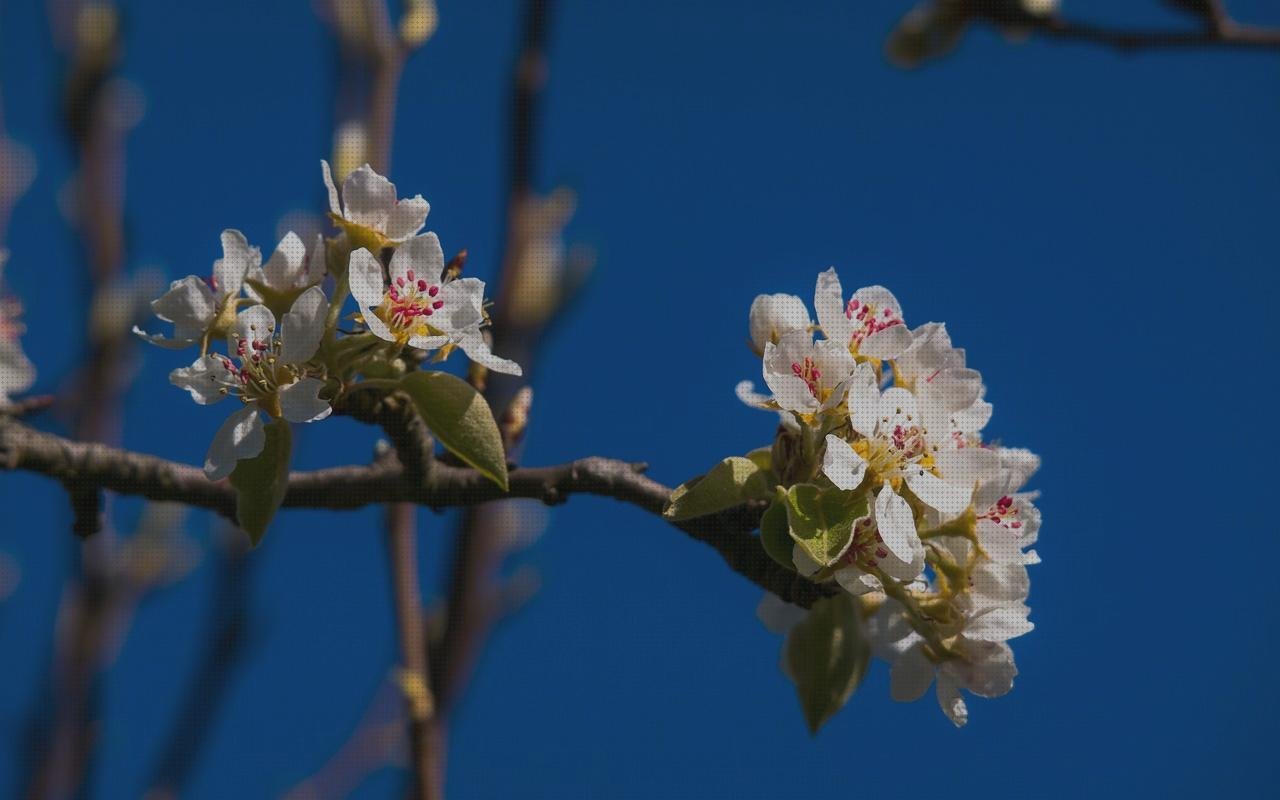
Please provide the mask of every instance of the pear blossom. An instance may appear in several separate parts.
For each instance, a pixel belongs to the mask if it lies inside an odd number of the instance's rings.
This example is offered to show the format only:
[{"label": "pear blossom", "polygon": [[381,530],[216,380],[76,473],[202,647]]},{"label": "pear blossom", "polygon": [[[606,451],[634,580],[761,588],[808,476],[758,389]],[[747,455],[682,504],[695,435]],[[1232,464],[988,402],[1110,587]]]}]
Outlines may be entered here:
[{"label": "pear blossom", "polygon": [[174,336],[147,333],[135,326],[133,332],[150,343],[172,349],[180,349],[199,343],[203,352],[213,339],[225,336],[235,323],[237,304],[246,275],[261,264],[261,250],[250,245],[242,233],[228,228],[220,236],[224,256],[214,262],[212,274],[208,279],[192,275],[172,282],[168,291],[150,305],[160,320],[174,324]]},{"label": "pear blossom", "polygon": [[988,557],[998,563],[1013,563],[1028,565],[1039,563],[1039,555],[1033,550],[1023,551],[1036,543],[1041,522],[1040,511],[1033,505],[1038,493],[1019,491],[1038,466],[1040,459],[1028,451],[1014,448],[997,448],[998,466],[990,476],[978,483],[974,496],[975,532],[979,545]]},{"label": "pear blossom", "polygon": [[231,415],[215,435],[204,464],[205,475],[214,481],[230,474],[238,461],[259,455],[265,443],[265,426],[259,413],[297,423],[323,420],[332,410],[328,402],[318,396],[325,382],[307,373],[306,363],[316,354],[323,332],[328,303],[320,287],[310,287],[298,299],[277,328],[275,316],[264,305],[255,305],[239,313],[227,344],[234,357],[210,353],[198,358],[191,366],[172,371],[170,382],[186,390],[198,404],[213,404],[235,395],[245,406]]},{"label": "pear blossom", "polygon": [[881,286],[872,286],[859,289],[846,302],[839,278],[833,267],[819,275],[815,291],[814,305],[820,326],[826,338],[845,346],[855,354],[882,360],[895,358],[908,348],[912,340],[911,332],[906,328],[899,303],[889,290]]},{"label": "pear blossom", "polygon": [[334,181],[328,161],[322,161],[322,172],[328,195],[331,220],[346,231],[356,245],[377,250],[407,241],[421,230],[429,213],[429,204],[420,194],[410,198],[398,199],[394,184],[365,164],[349,174],[344,181],[340,195]]},{"label": "pear blossom", "polygon": [[812,325],[809,312],[802,299],[794,295],[780,293],[776,294],[760,294],[752,303],[749,314],[749,329],[752,342],[757,353],[762,355],[767,344],[771,342],[776,343],[782,335],[798,331],[809,331]]},{"label": "pear blossom", "polygon": [[740,382],[736,391],[740,399],[752,406],[775,408],[787,412],[810,414],[831,410],[844,401],[850,384],[862,372],[848,351],[826,340],[814,340],[809,331],[791,331],[780,336],[777,342],[765,342],[763,368],[764,382],[774,394],[769,397],[756,393],[750,381]]},{"label": "pear blossom", "polygon": [[484,282],[474,278],[454,278],[444,275],[445,261],[438,237],[432,232],[405,241],[392,255],[389,267],[390,280],[385,282],[382,263],[367,249],[356,249],[351,255],[348,272],[351,291],[359,306],[365,324],[376,336],[399,345],[431,350],[458,347],[472,360],[496,372],[520,375],[522,370],[515,362],[495,356],[483,336],[482,327],[488,322],[483,308]]},{"label": "pear blossom", "polygon": [[265,264],[251,263],[245,277],[245,292],[251,299],[264,304],[271,296],[288,299],[290,305],[303,291],[322,282],[326,274],[324,240],[322,235],[316,234],[309,249],[300,236],[290,230],[281,240]]},{"label": "pear blossom", "polygon": [[[0,295],[0,407],[10,402],[11,396],[28,390],[34,383],[36,375],[34,366],[26,356],[18,339],[25,329],[19,318],[21,311],[21,304],[15,299]],[[8,258],[8,251],[0,248],[0,280]]]}]

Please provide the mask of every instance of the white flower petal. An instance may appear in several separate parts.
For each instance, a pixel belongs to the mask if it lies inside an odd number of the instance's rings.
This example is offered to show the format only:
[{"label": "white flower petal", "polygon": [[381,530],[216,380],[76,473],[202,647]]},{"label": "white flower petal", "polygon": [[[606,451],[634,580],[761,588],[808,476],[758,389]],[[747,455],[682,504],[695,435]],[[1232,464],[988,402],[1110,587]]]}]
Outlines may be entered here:
[{"label": "white flower petal", "polygon": [[312,377],[306,377],[283,388],[279,394],[282,416],[290,422],[299,423],[319,421],[329,416],[332,410],[328,401],[320,398],[318,394],[325,386],[325,381]]},{"label": "white flower petal", "polygon": [[324,332],[328,305],[326,296],[320,287],[313,286],[299,296],[288,313],[284,315],[281,325],[281,348],[279,356],[280,361],[286,364],[301,364],[309,360],[315,355]]},{"label": "white flower petal", "polygon": [[840,345],[847,347],[852,336],[853,326],[845,313],[845,300],[840,280],[834,268],[830,268],[818,275],[814,298],[814,305],[819,324],[826,338]]},{"label": "white flower petal", "polygon": [[226,228],[221,235],[223,257],[215,261],[213,268],[213,275],[216,282],[216,290],[219,297],[233,297],[239,294],[245,277],[249,270],[261,265],[261,254],[259,248],[250,245],[240,231]]},{"label": "white flower petal", "polygon": [[239,460],[253,458],[261,452],[265,444],[265,429],[256,406],[248,405],[231,415],[215,434],[205,461],[204,470],[210,480],[217,480],[230,475]]},{"label": "white flower petal", "polygon": [[375,307],[383,302],[387,290],[381,263],[368,249],[361,248],[351,252],[348,269],[349,289],[365,316],[369,316],[367,309]]},{"label": "white flower petal", "polygon": [[439,296],[444,305],[428,320],[432,325],[451,335],[477,330],[484,320],[483,307],[483,300],[485,285],[481,280],[474,278],[462,278],[445,284]]},{"label": "white flower petal", "polygon": [[132,327],[132,331],[135,335],[149,343],[168,349],[183,349],[190,346],[199,340],[192,338],[165,337],[161,334],[149,334],[136,325]]},{"label": "white flower petal", "polygon": [[997,606],[980,614],[967,622],[964,632],[965,638],[977,641],[998,643],[1024,635],[1034,629],[1034,624],[1028,618],[1029,610],[1024,606]]},{"label": "white flower petal", "polygon": [[794,295],[780,293],[778,294],[763,294],[756,297],[752,304],[749,314],[749,328],[751,338],[758,352],[762,352],[765,344],[790,331],[807,330],[810,325],[809,313],[803,301]]},{"label": "white flower petal", "polygon": [[36,376],[35,367],[25,354],[16,340],[11,341],[0,339],[0,404],[7,403],[11,395],[26,391],[34,384]]},{"label": "white flower petal", "polygon": [[334,182],[330,166],[327,160],[322,160],[322,173],[327,192],[330,210],[335,215],[340,217],[343,216],[343,211],[340,201],[338,191]]},{"label": "white flower petal", "polygon": [[894,662],[891,668],[891,698],[898,702],[913,702],[922,697],[934,680],[936,670],[934,665],[925,654],[923,642],[918,642],[900,655]]},{"label": "white flower petal", "polygon": [[843,439],[829,433],[826,437],[826,448],[823,459],[823,473],[837,488],[848,491],[854,490],[862,483],[868,463]]},{"label": "white flower petal", "polygon": [[[397,247],[391,259],[389,272],[393,283],[399,278],[410,280],[407,275],[411,270],[414,274],[414,279],[426,280],[428,284],[437,284],[441,282],[445,264],[442,247],[436,234],[429,232],[420,236],[413,237]],[[478,282],[478,279],[469,279]]]},{"label": "white flower petal", "polygon": [[757,617],[770,632],[780,635],[785,635],[797,624],[803,620],[808,615],[805,609],[783,601],[771,592],[766,592],[757,607]]},{"label": "white flower petal", "polygon": [[345,179],[342,191],[342,198],[344,205],[344,217],[354,223],[385,233],[387,223],[390,213],[396,202],[395,186],[366,163],[354,171]]},{"label": "white flower petal", "polygon": [[196,359],[190,366],[173,370],[169,377],[172,384],[187,391],[198,404],[206,405],[218,402],[227,396],[226,388],[237,385],[233,375],[227,367],[225,358],[211,353]]},{"label": "white flower petal", "polygon": [[202,280],[194,275],[170,283],[170,289],[162,296],[151,303],[151,307],[158,318],[164,321],[202,328],[206,327],[213,319],[217,311],[217,302],[213,290]]},{"label": "white flower petal", "polygon": [[967,706],[960,693],[959,683],[949,670],[943,668],[938,676],[936,693],[939,704],[943,711],[956,727],[962,727],[967,724],[968,718]]},{"label": "white flower petal", "polygon": [[263,281],[272,288],[281,291],[296,288],[308,255],[306,245],[294,232],[290,231],[279,243],[269,259],[260,269]]},{"label": "white flower petal", "polygon": [[479,333],[475,333],[461,337],[457,343],[470,360],[480,364],[491,371],[516,376],[522,375],[522,370],[519,364],[511,360],[498,357],[491,352],[489,345]]},{"label": "white flower petal", "polygon": [[876,524],[884,543],[891,553],[900,560],[909,563],[914,562],[923,546],[919,538],[910,506],[894,492],[890,484],[886,481],[876,499],[875,508]]},{"label": "white flower petal", "polygon": [[237,351],[238,342],[242,340],[247,341],[245,355],[249,356],[253,355],[252,343],[257,342],[265,343],[269,346],[276,328],[276,319],[270,310],[262,305],[254,305],[237,314],[234,330],[229,338],[229,346],[233,353]]},{"label": "white flower petal", "polygon": [[950,517],[960,513],[969,507],[972,495],[972,487],[967,488],[945,481],[923,468],[911,467],[906,476],[906,484],[916,496],[927,505],[946,517]]},{"label": "white flower petal", "polygon": [[391,208],[387,218],[385,235],[389,240],[399,242],[412,237],[420,231],[424,224],[430,209],[429,203],[419,194],[414,197],[400,200]]},{"label": "white flower petal", "polygon": [[903,325],[895,325],[872,334],[864,339],[859,348],[859,354],[883,360],[894,359],[909,346],[911,339],[909,330]]},{"label": "white flower petal", "polygon": [[768,403],[771,398],[767,395],[761,394],[755,390],[753,382],[749,380],[743,380],[736,385],[735,390],[735,394],[740,401],[749,406],[759,408]]}]

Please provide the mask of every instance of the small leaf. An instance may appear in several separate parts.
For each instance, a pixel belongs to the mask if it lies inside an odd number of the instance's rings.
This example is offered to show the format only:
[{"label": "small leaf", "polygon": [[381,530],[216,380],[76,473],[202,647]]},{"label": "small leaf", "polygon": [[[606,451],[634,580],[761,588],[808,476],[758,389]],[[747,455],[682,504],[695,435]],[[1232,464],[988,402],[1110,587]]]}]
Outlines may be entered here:
[{"label": "small leaf", "polygon": [[783,495],[767,508],[761,520],[760,530],[761,543],[767,554],[775,561],[790,570],[795,570],[792,554],[795,543],[790,534],[785,496]]},{"label": "small leaf", "polygon": [[441,444],[504,490],[508,488],[506,456],[499,428],[485,399],[468,383],[448,373],[417,371],[401,379],[401,387],[408,393],[426,424]]},{"label": "small leaf", "polygon": [[866,639],[862,617],[852,597],[841,594],[820,600],[813,606],[807,617],[795,626],[787,636],[784,661],[786,670],[796,686],[802,709],[811,734],[815,735],[821,726],[845,705],[862,680],[870,657],[870,648]]},{"label": "small leaf", "polygon": [[682,520],[703,516],[738,505],[750,499],[766,499],[772,495],[772,475],[748,457],[731,457],[723,460],[705,475],[686,482],[673,491],[663,516],[671,520]]},{"label": "small leaf", "polygon": [[239,461],[228,479],[236,491],[236,514],[240,527],[246,531],[255,547],[262,541],[268,527],[283,501],[287,488],[292,445],[292,433],[289,423],[283,420],[275,420],[265,426],[266,439],[261,453],[253,458]]},{"label": "small leaf", "polygon": [[791,538],[802,546],[813,560],[823,566],[829,566],[843,555],[852,541],[852,529],[855,522],[868,514],[868,502],[865,495],[859,496],[837,489],[824,489],[812,484],[798,484],[788,490],[786,507]]}]

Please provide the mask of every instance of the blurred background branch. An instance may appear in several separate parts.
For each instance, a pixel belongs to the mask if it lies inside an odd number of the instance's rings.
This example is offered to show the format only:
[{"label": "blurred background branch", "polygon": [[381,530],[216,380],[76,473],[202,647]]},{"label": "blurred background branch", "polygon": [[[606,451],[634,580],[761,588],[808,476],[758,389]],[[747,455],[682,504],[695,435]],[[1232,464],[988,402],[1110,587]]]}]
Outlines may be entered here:
[{"label": "blurred background branch", "polygon": [[1222,0],[1164,0],[1164,4],[1194,19],[1197,24],[1189,28],[1131,29],[1093,24],[1061,14],[1059,0],[926,0],[913,8],[890,34],[885,47],[887,58],[901,67],[914,68],[927,61],[945,56],[957,46],[970,25],[991,25],[1013,40],[1036,36],[1062,41],[1096,44],[1126,52],[1154,49],[1210,48],[1280,50],[1280,29],[1251,26],[1233,21]]}]

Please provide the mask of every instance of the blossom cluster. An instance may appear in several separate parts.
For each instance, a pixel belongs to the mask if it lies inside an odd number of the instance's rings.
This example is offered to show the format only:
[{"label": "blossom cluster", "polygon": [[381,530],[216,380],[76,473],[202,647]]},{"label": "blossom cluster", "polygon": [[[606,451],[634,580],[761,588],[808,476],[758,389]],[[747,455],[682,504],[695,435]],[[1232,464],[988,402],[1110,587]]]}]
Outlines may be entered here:
[{"label": "blossom cluster", "polygon": [[[800,297],[762,294],[751,306],[750,327],[753,346],[761,357],[767,394],[757,393],[749,380],[738,385],[737,395],[750,405],[778,412],[782,421],[769,463],[777,484],[782,547],[765,545],[785,565],[816,581],[835,584],[856,601],[872,655],[891,663],[891,695],[898,701],[916,701],[935,683],[938,702],[955,725],[966,724],[968,713],[961,691],[992,698],[1010,691],[1017,671],[1009,641],[1030,631],[1028,566],[1039,562],[1034,549],[1040,522],[1034,494],[1023,488],[1040,463],[1032,452],[984,440],[983,431],[992,414],[980,373],[966,365],[966,351],[954,346],[944,324],[931,322],[910,329],[892,292],[875,285],[846,295],[833,268],[819,275],[814,296],[815,323]],[[760,610],[767,623],[783,629],[803,615],[769,595]],[[772,526],[764,523],[761,537],[771,536]]]},{"label": "blossom cluster", "polygon": [[[423,231],[430,205],[420,196],[398,200],[396,186],[365,164],[345,178],[340,193],[327,162],[321,162],[336,237],[306,240],[290,231],[266,260],[240,231],[228,229],[221,234],[222,255],[207,276],[191,275],[176,281],[151,306],[157,318],[172,325],[171,335],[133,331],[148,342],[171,349],[199,347],[199,355],[190,365],[173,370],[169,379],[200,404],[213,404],[233,396],[240,404],[214,436],[203,467],[210,480],[230,476],[239,462],[259,456],[267,442],[267,426],[273,422],[306,423],[328,418],[338,397],[365,381],[385,381],[411,370],[403,356],[413,352],[419,362],[432,355],[438,362],[457,349],[487,369],[519,375],[519,365],[491,354],[485,335],[484,282],[447,269],[438,235]],[[348,330],[340,328],[346,297],[353,296],[359,311],[346,318],[357,326]]]}]

